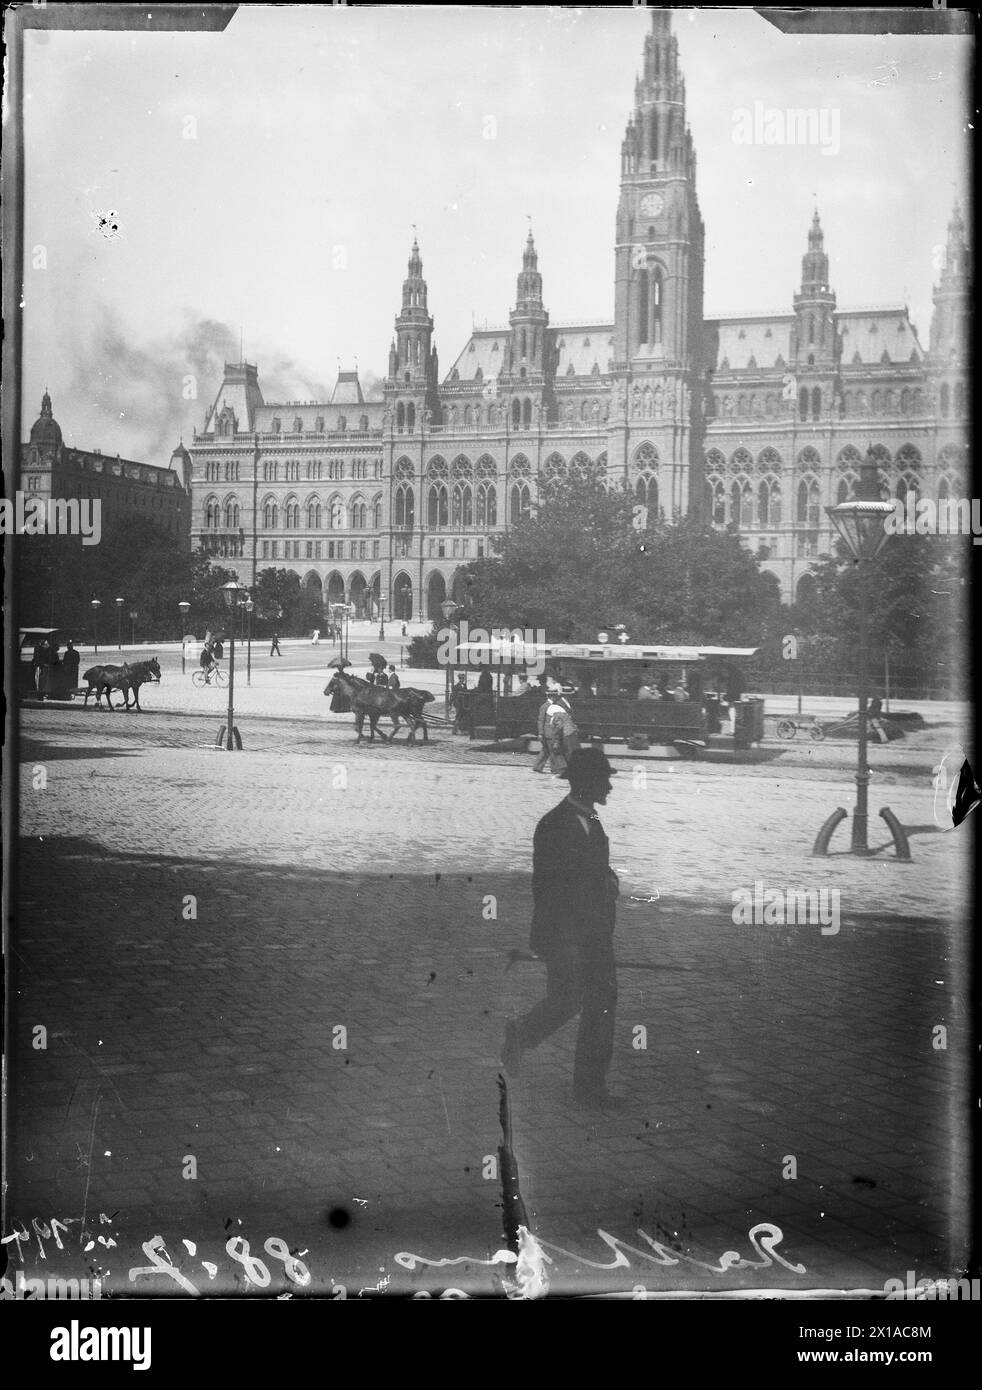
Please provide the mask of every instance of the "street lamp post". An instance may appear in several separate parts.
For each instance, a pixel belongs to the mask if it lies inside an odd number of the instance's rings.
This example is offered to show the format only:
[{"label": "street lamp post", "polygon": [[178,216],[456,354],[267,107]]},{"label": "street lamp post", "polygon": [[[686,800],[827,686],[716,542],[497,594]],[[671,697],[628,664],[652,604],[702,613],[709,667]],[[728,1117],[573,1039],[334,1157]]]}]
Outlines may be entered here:
[{"label": "street lamp post", "polygon": [[121,651],[121,628],[122,612],[124,605],[124,599],[118,596],[115,600],[117,611],[117,649]]},{"label": "street lamp post", "polygon": [[[441,603],[440,608],[446,622],[451,622],[457,613],[462,612],[461,607],[453,598],[447,598]],[[451,667],[452,663],[448,663],[446,670],[445,691],[445,710],[449,718],[451,686]],[[454,642],[455,653],[459,658],[459,652],[456,652],[457,641]],[[457,636],[459,641],[459,628],[457,628]]]},{"label": "street lamp post", "polygon": [[187,624],[190,607],[189,601],[181,601],[178,605],[181,616],[181,645],[182,675],[186,674],[186,646]]},{"label": "street lamp post", "polygon": [[91,604],[93,619],[94,651],[98,656],[98,629],[97,624],[98,612],[102,602],[97,599],[92,599]]},{"label": "street lamp post", "polygon": [[131,646],[135,646],[135,623],[138,616],[138,610],[133,609],[128,613],[131,621]]},{"label": "street lamp post", "polygon": [[379,600],[380,622],[378,637],[379,641],[385,641],[384,616],[385,604],[386,600],[384,594],[380,594]]},{"label": "street lamp post", "polygon": [[247,617],[247,686],[251,686],[251,623],[252,615],[255,605],[251,596],[246,600],[244,605]]},{"label": "street lamp post", "polygon": [[222,735],[225,734],[224,745],[225,751],[232,751],[237,748],[241,749],[241,740],[234,726],[234,697],[236,613],[239,606],[240,586],[233,580],[221,586],[224,599],[229,611],[230,625],[229,650],[229,687],[227,721],[225,728],[220,731],[217,742],[222,747]]},{"label": "street lamp post", "polygon": [[[869,566],[886,542],[885,520],[894,512],[893,503],[881,499],[877,467],[872,451],[868,451],[853,498],[825,510],[859,568],[858,737],[858,760],[855,778],[857,791],[851,838],[851,853],[861,856],[871,855],[868,843],[868,789],[869,785],[867,700],[869,624],[868,620]],[[832,833],[848,812],[839,807],[822,826],[814,847],[814,854],[827,854]],[[898,858],[910,859],[910,852],[905,833],[888,807],[880,811],[892,833]]]}]

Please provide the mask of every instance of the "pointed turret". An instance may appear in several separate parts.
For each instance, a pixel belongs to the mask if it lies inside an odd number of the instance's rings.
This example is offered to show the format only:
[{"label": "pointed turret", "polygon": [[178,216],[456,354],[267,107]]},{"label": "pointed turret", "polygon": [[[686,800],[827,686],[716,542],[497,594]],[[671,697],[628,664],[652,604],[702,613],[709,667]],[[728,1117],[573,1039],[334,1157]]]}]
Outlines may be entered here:
[{"label": "pointed turret", "polygon": [[418,241],[414,235],[408,266],[408,274],[403,283],[401,309],[395,320],[396,336],[389,355],[389,374],[386,386],[386,396],[391,404],[398,429],[400,423],[407,432],[414,432],[425,410],[429,409],[432,418],[437,419],[439,411],[438,384],[434,373],[435,359],[432,342],[434,322],[427,305],[427,290]]},{"label": "pointed turret", "polygon": [[968,318],[970,310],[971,286],[970,252],[960,205],[956,199],[949,225],[939,281],[933,290],[934,309],[930,337],[931,354],[947,361],[964,357],[967,352]]},{"label": "pointed turret", "polygon": [[828,368],[836,361],[836,342],[834,316],[836,297],[829,284],[829,258],[824,249],[824,236],[817,207],[808,234],[807,249],[802,260],[801,290],[794,295],[795,324],[792,333],[791,346],[792,360],[800,367]]}]

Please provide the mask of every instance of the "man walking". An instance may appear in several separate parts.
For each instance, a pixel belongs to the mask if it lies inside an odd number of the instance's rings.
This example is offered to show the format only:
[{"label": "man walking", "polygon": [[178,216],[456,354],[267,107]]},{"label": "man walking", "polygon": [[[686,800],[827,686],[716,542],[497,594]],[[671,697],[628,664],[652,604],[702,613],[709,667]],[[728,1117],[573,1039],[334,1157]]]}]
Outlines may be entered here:
[{"label": "man walking", "polygon": [[533,867],[533,918],[530,946],[547,964],[547,996],[524,1017],[507,1021],[502,1061],[509,1076],[519,1076],[523,1053],[537,1046],[575,1016],[580,1015],[573,1069],[573,1100],[589,1108],[616,1109],[622,1102],[606,1090],[606,1075],[612,1055],[617,988],[612,938],[619,890],[617,877],[609,867],[609,844],[594,807],[607,801],[614,771],[601,749],[589,747],[573,749],[564,775],[570,782],[570,795],[539,821],[534,836]]},{"label": "man walking", "polygon": [[275,631],[272,636],[270,653],[269,654],[271,658],[273,655],[282,656],[278,635]]}]

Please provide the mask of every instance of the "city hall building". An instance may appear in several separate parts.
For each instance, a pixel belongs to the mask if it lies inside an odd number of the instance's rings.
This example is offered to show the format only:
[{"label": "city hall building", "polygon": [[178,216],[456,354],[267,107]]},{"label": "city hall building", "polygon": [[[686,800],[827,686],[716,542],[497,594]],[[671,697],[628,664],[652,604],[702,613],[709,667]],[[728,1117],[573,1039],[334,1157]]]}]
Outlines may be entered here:
[{"label": "city hall building", "polygon": [[413,243],[380,400],[365,400],[356,373],[341,371],[330,401],[266,403],[254,364],[230,364],[201,433],[192,442],[192,540],[250,584],[264,566],[288,567],[328,602],[351,602],[359,614],[375,612],[381,596],[392,617],[436,617],[447,594],[459,595],[461,566],[492,553],[491,539],[526,518],[556,480],[594,476],[626,489],[654,515],[693,514],[722,529],[733,529],[779,579],[786,600],[800,598],[816,557],[833,549],[833,531],[824,509],[848,496],[868,450],[874,450],[885,495],[960,496],[967,486],[967,331],[970,295],[967,233],[957,205],[949,224],[928,343],[921,342],[904,304],[838,307],[818,213],[803,207],[803,268],[786,312],[707,317],[703,302],[704,230],[697,197],[695,156],[669,11],[656,10],[622,146],[614,254],[613,319],[602,322],[555,322],[549,317],[532,233],[527,238],[507,325],[475,331],[441,378],[419,247]]}]

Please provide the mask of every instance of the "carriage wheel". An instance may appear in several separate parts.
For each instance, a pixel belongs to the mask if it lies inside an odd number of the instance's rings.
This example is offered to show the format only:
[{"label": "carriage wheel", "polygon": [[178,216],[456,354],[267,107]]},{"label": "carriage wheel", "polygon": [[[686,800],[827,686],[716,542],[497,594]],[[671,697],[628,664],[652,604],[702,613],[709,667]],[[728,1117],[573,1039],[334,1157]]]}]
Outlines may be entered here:
[{"label": "carriage wheel", "polygon": [[818,742],[823,741],[825,737],[825,731],[823,727],[819,722],[814,722],[809,729],[809,735],[812,740]]},{"label": "carriage wheel", "polygon": [[797,731],[797,726],[793,720],[789,719],[782,719],[778,723],[776,732],[779,738],[787,740],[793,740]]}]

